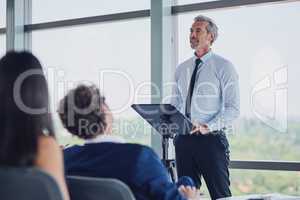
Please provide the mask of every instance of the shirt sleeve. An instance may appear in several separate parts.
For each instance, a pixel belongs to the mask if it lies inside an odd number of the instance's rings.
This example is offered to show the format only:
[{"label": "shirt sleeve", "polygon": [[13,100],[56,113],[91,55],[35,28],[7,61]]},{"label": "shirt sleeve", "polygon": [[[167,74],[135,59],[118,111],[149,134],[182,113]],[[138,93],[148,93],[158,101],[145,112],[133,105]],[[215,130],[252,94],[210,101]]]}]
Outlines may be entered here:
[{"label": "shirt sleeve", "polygon": [[170,103],[171,104],[175,107],[177,108],[177,110],[181,111],[183,103],[182,97],[181,94],[179,87],[179,84],[178,79],[179,81],[178,68],[175,73],[174,82],[173,80],[172,87],[172,93]]},{"label": "shirt sleeve", "polygon": [[141,188],[147,194],[149,194],[150,199],[161,200],[187,200],[180,193],[176,185],[171,181],[166,169],[157,155],[153,150],[147,147],[144,147],[138,160],[137,165],[138,169],[136,171],[136,178],[138,181],[138,188]]},{"label": "shirt sleeve", "polygon": [[239,84],[239,80],[237,72],[236,72],[234,67],[231,63],[227,62],[229,63],[225,63],[224,67],[219,72],[219,77],[221,89],[222,107],[222,108],[218,113],[212,120],[208,122],[209,130],[214,131],[219,130],[223,128],[230,129],[232,128],[233,121],[239,117],[240,111],[240,103]]}]

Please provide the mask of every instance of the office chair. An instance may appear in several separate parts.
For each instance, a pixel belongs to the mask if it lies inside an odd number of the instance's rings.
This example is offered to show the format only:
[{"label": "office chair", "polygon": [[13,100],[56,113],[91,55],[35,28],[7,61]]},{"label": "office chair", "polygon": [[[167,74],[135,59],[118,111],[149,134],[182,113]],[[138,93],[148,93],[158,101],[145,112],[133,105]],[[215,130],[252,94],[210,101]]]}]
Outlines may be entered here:
[{"label": "office chair", "polygon": [[100,178],[91,177],[69,176],[66,177],[67,183],[70,194],[72,200],[135,200],[135,199],[129,187],[122,182],[116,179]]},{"label": "office chair", "polygon": [[20,168],[4,167],[0,167],[0,199],[3,200],[59,200],[63,200],[62,194],[57,184],[53,178],[49,175],[36,168]]}]

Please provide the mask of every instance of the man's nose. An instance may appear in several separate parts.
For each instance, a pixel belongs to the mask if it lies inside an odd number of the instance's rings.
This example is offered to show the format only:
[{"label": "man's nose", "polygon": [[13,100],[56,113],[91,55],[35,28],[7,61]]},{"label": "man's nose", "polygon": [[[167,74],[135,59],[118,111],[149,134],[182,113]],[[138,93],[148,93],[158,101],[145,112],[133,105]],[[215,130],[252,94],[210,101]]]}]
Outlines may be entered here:
[{"label": "man's nose", "polygon": [[195,38],[195,32],[191,32],[190,35],[191,38]]}]

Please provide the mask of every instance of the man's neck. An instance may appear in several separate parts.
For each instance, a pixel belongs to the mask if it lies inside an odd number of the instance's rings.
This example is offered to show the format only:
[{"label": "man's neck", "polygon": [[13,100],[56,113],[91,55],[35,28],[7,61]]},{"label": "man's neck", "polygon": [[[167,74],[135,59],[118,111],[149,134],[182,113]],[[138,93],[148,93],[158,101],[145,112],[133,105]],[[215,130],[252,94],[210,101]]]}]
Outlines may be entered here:
[{"label": "man's neck", "polygon": [[199,49],[195,51],[196,56],[199,58],[200,58],[208,52],[210,51],[210,47],[206,47],[208,48]]}]

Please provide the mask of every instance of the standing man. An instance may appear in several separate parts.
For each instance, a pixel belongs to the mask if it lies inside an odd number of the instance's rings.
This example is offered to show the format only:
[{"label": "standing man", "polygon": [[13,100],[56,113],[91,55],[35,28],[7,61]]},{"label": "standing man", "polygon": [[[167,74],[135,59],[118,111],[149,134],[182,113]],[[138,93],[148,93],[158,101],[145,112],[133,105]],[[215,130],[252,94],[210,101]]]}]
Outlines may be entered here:
[{"label": "standing man", "polygon": [[210,195],[213,200],[218,198],[231,196],[229,174],[228,168],[229,162],[229,145],[225,134],[226,130],[230,129],[233,121],[239,116],[239,88],[237,72],[231,62],[224,58],[212,52],[211,46],[218,36],[218,28],[212,19],[201,15],[194,18],[194,21],[190,30],[190,44],[192,49],[194,49],[194,56],[188,59],[179,65],[176,70],[175,77],[176,84],[173,90],[172,99],[172,104],[189,118],[195,124],[191,134],[178,136],[175,141],[176,159],[178,176],[191,176],[199,189],[201,185],[201,176],[203,176],[209,191]]}]

